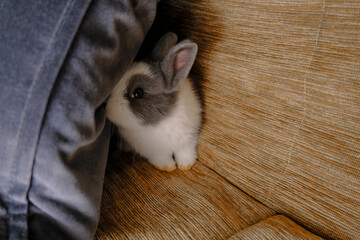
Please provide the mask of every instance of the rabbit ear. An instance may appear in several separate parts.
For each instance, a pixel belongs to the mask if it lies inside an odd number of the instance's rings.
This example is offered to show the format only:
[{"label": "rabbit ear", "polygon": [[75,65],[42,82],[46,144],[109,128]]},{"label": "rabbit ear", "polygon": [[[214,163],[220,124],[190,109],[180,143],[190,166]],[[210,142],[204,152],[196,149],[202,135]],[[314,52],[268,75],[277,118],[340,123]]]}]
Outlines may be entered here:
[{"label": "rabbit ear", "polygon": [[154,48],[151,54],[151,59],[154,61],[159,61],[164,58],[166,54],[169,50],[172,47],[176,44],[178,39],[176,34],[172,33],[173,32],[168,32],[160,38],[154,47]]},{"label": "rabbit ear", "polygon": [[160,63],[160,67],[162,72],[165,79],[166,87],[170,90],[177,90],[181,82],[187,77],[194,62],[197,52],[197,48],[198,50],[197,44],[189,40],[184,40],[172,47],[169,51],[165,57]]}]

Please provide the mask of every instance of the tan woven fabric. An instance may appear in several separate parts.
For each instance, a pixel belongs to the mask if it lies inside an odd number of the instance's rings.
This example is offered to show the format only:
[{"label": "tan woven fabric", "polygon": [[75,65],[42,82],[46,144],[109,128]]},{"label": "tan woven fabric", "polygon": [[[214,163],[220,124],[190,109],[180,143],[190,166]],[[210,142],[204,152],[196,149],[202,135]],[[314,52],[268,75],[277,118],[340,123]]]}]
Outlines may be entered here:
[{"label": "tan woven fabric", "polygon": [[323,237],[360,239],[360,70],[360,1],[314,0],[310,1],[300,0],[255,0],[251,1],[233,0],[224,1],[212,0],[169,0],[160,3],[165,25],[170,29],[192,38],[199,43],[200,50],[198,60],[195,66],[195,76],[204,79],[204,88],[206,111],[206,120],[199,145],[200,161],[261,202],[281,213],[285,213]]},{"label": "tan woven fabric", "polygon": [[243,193],[201,163],[197,163],[191,171],[183,172],[179,170],[169,173],[159,171],[145,161],[119,158],[117,164],[111,164],[106,174],[100,221],[98,230],[95,239],[226,239],[241,230],[275,214],[274,212]]},{"label": "tan woven fabric", "polygon": [[[199,152],[200,161],[192,171],[186,172],[163,173],[155,170],[144,161],[126,162],[120,167],[110,166],[105,181],[103,204],[97,239],[187,239],[223,239],[274,214],[266,205],[279,213],[283,213],[313,232],[325,238],[346,239],[360,239],[360,14],[360,0],[339,1],[335,0],[252,0],[198,0],[162,0],[158,8],[163,28],[191,38],[199,44],[199,54],[194,69],[194,76],[203,82],[206,111],[206,119],[200,139]],[[240,233],[254,237],[258,234],[277,234],[286,232],[300,236],[299,227],[281,217],[268,219]],[[243,193],[240,189],[260,202],[257,202]]]},{"label": "tan woven fabric", "polygon": [[292,221],[284,216],[280,215],[275,216],[262,221],[252,226],[241,231],[228,240],[275,240],[273,239],[280,240],[318,240],[323,239],[309,232]]}]

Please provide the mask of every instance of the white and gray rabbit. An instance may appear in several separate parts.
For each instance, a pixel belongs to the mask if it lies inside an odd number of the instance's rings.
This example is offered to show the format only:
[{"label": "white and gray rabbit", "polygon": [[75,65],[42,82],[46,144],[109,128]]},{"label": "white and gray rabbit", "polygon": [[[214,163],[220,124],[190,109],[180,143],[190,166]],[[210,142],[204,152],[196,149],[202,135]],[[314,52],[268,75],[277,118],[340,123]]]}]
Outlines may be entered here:
[{"label": "white and gray rabbit", "polygon": [[135,62],[114,88],[107,102],[106,109],[106,115],[113,123],[117,125],[122,136],[136,152],[144,157],[157,168],[164,171],[172,171],[176,169],[187,170],[191,168],[196,161],[198,136],[202,120],[202,109],[199,97],[188,77],[189,72],[194,62],[198,48],[196,44],[189,40],[184,40],[176,44],[178,38],[172,33],[167,33],[156,44],[152,53],[152,62]]}]

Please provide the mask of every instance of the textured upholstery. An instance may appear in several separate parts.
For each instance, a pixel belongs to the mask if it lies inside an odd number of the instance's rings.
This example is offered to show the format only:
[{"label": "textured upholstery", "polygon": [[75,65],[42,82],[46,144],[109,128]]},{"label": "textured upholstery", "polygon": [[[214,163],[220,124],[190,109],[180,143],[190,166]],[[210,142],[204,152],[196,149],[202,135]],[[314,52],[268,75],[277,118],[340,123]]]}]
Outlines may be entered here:
[{"label": "textured upholstery", "polygon": [[178,170],[172,173],[160,172],[144,160],[117,156],[107,169],[104,187],[104,194],[102,204],[102,212],[97,233],[95,239],[226,239],[241,230],[275,214],[275,212],[250,197],[230,184],[223,178],[206,167],[200,162],[196,164],[192,171],[185,172]]},{"label": "textured upholstery", "polygon": [[[220,9],[221,37],[217,43],[205,52],[200,60],[204,70],[205,86],[204,90],[207,119],[200,143],[200,160],[247,193],[266,205],[281,213],[285,213],[297,221],[314,230],[317,234],[334,238],[360,238],[360,232],[360,99],[360,1],[271,1],[229,1],[225,4],[218,1],[208,1],[213,5],[213,9]],[[194,32],[193,38],[205,38],[192,28],[184,31]],[[206,21],[198,25],[206,28]]]},{"label": "textured upholstery", "polygon": [[302,240],[307,239],[318,240],[323,239],[309,232],[292,221],[285,217],[281,215],[276,215],[278,216],[271,217],[252,226],[241,231],[235,235],[228,240],[262,240],[283,239]]},{"label": "textured upholstery", "polygon": [[[206,120],[201,134],[199,148],[199,163],[194,171],[200,174],[208,168],[228,181],[232,185],[278,213],[282,213],[320,237],[339,239],[360,239],[360,42],[360,1],[302,0],[293,1],[285,0],[268,1],[264,0],[245,1],[239,0],[219,1],[215,0],[183,1],[168,0],[160,3],[159,10],[160,24],[164,31],[170,30],[192,39],[199,44],[199,54],[193,70],[194,77],[202,82],[206,115]],[[146,223],[133,222],[132,229],[139,234],[147,233],[152,216],[147,216]],[[215,182],[194,178],[192,187],[206,187],[210,189]],[[152,202],[148,199],[134,196],[132,205]],[[298,227],[288,222],[282,226],[296,233]],[[119,191],[114,189],[125,186],[115,182],[108,191]],[[118,222],[130,221],[128,214],[117,218]],[[183,221],[187,231],[191,231],[196,227]],[[117,195],[116,204],[129,199]],[[140,175],[133,169],[134,178],[147,176],[146,172]],[[204,224],[197,214],[191,220]],[[167,178],[179,176],[177,182],[183,179],[176,172]],[[214,224],[215,219],[209,218],[208,224]],[[182,195],[177,192],[172,202]],[[172,211],[180,211],[172,203]],[[272,225],[274,220],[265,220],[267,224]],[[150,181],[143,189],[154,185]],[[135,187],[126,186],[124,192]],[[125,207],[121,212],[131,211]],[[103,210],[105,217],[110,212]],[[153,173],[150,167],[146,171]],[[119,232],[124,231],[121,225]],[[147,237],[156,239],[153,235]],[[244,217],[239,216],[242,222]]]}]

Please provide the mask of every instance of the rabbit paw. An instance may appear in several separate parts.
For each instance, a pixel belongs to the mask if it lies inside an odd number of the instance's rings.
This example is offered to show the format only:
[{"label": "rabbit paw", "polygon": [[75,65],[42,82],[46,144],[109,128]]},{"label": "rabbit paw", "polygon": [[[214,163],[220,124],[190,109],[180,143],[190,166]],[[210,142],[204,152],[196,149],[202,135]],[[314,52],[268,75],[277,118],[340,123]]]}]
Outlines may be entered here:
[{"label": "rabbit paw", "polygon": [[158,158],[155,160],[150,160],[150,163],[154,165],[158,170],[169,172],[174,171],[176,169],[176,165],[174,161],[170,158],[170,159],[163,160],[159,160],[162,158]]},{"label": "rabbit paw", "polygon": [[175,170],[176,168],[176,166],[172,166],[168,167],[170,166],[166,166],[158,167],[160,166],[155,166],[155,168],[162,171],[171,172]]},{"label": "rabbit paw", "polygon": [[195,163],[197,159],[197,157],[196,150],[192,148],[187,148],[189,149],[184,149],[180,151],[178,151],[175,155],[175,160],[177,164],[177,167],[181,170],[190,170]]}]

